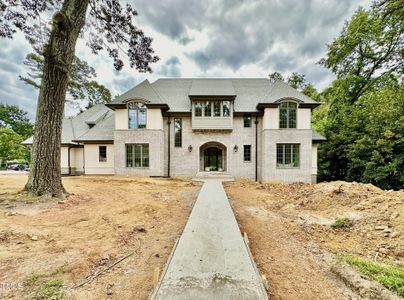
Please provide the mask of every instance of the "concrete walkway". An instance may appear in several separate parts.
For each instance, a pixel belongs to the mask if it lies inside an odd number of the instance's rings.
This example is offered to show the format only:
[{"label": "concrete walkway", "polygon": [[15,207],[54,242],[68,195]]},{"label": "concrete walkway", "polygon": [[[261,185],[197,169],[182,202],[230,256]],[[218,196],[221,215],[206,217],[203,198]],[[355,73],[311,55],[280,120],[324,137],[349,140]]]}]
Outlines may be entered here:
[{"label": "concrete walkway", "polygon": [[231,207],[220,180],[207,179],[204,183],[189,219],[174,251],[165,273],[152,298],[157,300],[186,299],[267,299],[266,293],[263,287],[262,282],[258,274],[242,237]]}]

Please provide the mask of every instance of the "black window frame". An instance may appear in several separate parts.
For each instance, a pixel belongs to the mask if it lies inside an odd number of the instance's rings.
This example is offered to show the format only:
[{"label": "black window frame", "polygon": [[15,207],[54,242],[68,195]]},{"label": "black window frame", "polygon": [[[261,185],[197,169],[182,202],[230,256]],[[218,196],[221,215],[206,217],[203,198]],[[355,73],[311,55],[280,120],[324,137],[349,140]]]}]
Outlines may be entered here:
[{"label": "black window frame", "polygon": [[[145,129],[147,124],[147,108],[144,102],[130,102],[127,104],[128,112],[128,129]],[[135,122],[130,122],[132,121],[131,116],[132,118],[131,113],[133,111],[136,119]],[[144,123],[141,123],[140,118],[140,116],[144,116]]]},{"label": "black window frame", "polygon": [[244,128],[251,128],[252,126],[252,115],[250,114],[244,114],[243,117],[243,122]]},{"label": "black window frame", "polygon": [[99,147],[99,162],[107,162],[107,146],[101,145]]},{"label": "black window frame", "polygon": [[251,149],[252,151],[252,146],[250,145],[243,145],[243,158],[244,162],[251,162],[252,158],[252,157],[251,153],[252,155]]},{"label": "black window frame", "polygon": [[[126,168],[149,168],[150,166],[150,151],[149,144],[147,143],[128,143],[130,144],[125,144],[126,156],[125,155],[126,163]],[[136,157],[137,151],[136,153],[136,148],[140,148],[140,157]],[[140,166],[136,166],[136,161],[140,162]],[[129,165],[128,161],[130,157],[131,165]]]},{"label": "black window frame", "polygon": [[301,158],[300,151],[300,144],[298,143],[277,143],[276,146],[276,168],[281,169],[300,168],[300,156]]},{"label": "black window frame", "polygon": [[182,147],[182,118],[174,118],[174,143],[175,147]]},{"label": "black window frame", "polygon": [[297,117],[298,105],[296,102],[290,101],[285,101],[279,104],[279,128],[282,129],[296,129],[297,127]]}]

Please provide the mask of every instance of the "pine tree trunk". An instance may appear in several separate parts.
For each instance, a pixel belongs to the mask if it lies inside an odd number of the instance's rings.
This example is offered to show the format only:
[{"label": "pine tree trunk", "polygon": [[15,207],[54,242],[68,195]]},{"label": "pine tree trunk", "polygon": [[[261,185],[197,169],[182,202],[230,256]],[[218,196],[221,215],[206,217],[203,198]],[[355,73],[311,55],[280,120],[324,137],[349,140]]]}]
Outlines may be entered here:
[{"label": "pine tree trunk", "polygon": [[65,192],[61,178],[61,139],[62,123],[64,116],[64,107],[69,77],[69,73],[75,53],[75,47],[80,32],[85,23],[86,13],[89,2],[89,0],[65,0],[62,9],[53,16],[53,25],[49,42],[44,49],[44,66],[42,82],[38,100],[35,130],[32,149],[31,165],[31,169],[25,189],[31,194],[37,196],[45,195],[52,197],[62,197]]}]

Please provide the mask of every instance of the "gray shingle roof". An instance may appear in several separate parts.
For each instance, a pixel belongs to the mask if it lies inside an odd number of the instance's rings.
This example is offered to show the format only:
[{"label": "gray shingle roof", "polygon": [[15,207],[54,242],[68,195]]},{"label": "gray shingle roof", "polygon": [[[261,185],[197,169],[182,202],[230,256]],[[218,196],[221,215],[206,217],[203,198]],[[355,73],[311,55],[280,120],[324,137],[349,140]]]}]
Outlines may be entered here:
[{"label": "gray shingle roof", "polygon": [[[80,139],[82,142],[87,135],[90,141],[96,137],[100,138],[97,140],[113,140],[114,122],[114,112],[104,105],[102,104],[98,104],[74,117],[75,118],[64,118],[62,124],[62,144],[78,144],[74,140]],[[33,141],[33,137],[31,137],[22,142],[22,144],[31,145]],[[89,124],[96,126],[90,128]]]},{"label": "gray shingle roof", "polygon": [[236,112],[252,112],[257,110],[257,103],[273,103],[284,98],[294,98],[302,103],[313,104],[317,104],[317,102],[281,81],[273,83],[268,79],[262,78],[248,79],[179,79],[159,79],[151,84],[146,80],[114,100],[111,105],[122,104],[127,100],[134,98],[139,98],[148,100],[152,103],[163,103],[167,104],[172,112],[189,112],[191,109],[190,96],[235,96],[234,108]]},{"label": "gray shingle roof", "polygon": [[115,115],[113,111],[108,111],[98,123],[84,134],[79,137],[74,140],[76,141],[110,141],[114,139],[115,121]]},{"label": "gray shingle roof", "polygon": [[125,103],[125,101],[132,99],[142,99],[148,101],[146,102],[155,103],[164,103],[164,102],[160,96],[149,82],[147,79],[142,82],[133,88],[121,95],[115,98],[111,103],[112,104],[118,104]]},{"label": "gray shingle roof", "polygon": [[315,141],[325,141],[326,139],[325,137],[316,131],[314,130],[312,130],[312,140]]},{"label": "gray shingle roof", "polygon": [[189,93],[189,96],[208,96],[212,95],[221,96],[236,96],[236,94],[231,80],[221,79],[206,79],[202,80],[193,80],[191,86]]}]

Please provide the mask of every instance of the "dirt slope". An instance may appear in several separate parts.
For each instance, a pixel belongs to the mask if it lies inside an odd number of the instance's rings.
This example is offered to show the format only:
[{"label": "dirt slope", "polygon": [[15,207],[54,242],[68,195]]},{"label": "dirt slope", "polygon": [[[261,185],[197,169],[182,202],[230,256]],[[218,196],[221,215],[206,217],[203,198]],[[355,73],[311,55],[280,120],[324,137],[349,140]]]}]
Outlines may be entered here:
[{"label": "dirt slope", "polygon": [[[68,191],[74,193],[61,203],[50,202],[33,204],[6,200],[19,197],[12,194],[21,189],[26,181],[26,176],[10,176],[0,175],[0,282],[3,287],[0,291],[0,299],[22,299],[33,294],[38,288],[40,280],[33,280],[37,277],[49,279],[61,277],[64,281],[65,299],[146,299],[152,290],[154,269],[163,267],[176,240],[181,233],[200,188],[188,182],[162,179],[109,177],[76,177],[64,178],[63,182]],[[131,252],[135,253],[119,265],[97,279],[81,288],[69,290],[73,286]],[[36,281],[30,285],[24,284],[30,281]]]},{"label": "dirt slope", "polygon": [[[233,203],[236,216],[242,231],[247,232],[254,257],[262,273],[269,279],[271,299],[348,299],[355,297],[329,269],[335,258],[331,253],[349,253],[376,259],[387,258],[400,262],[404,262],[404,191],[383,191],[372,185],[342,182],[324,183],[314,185],[298,183],[294,184],[269,183],[261,184],[249,181],[239,181],[226,184],[226,191]],[[349,217],[353,222],[353,227],[346,229],[332,229],[330,225],[340,216]]]}]

